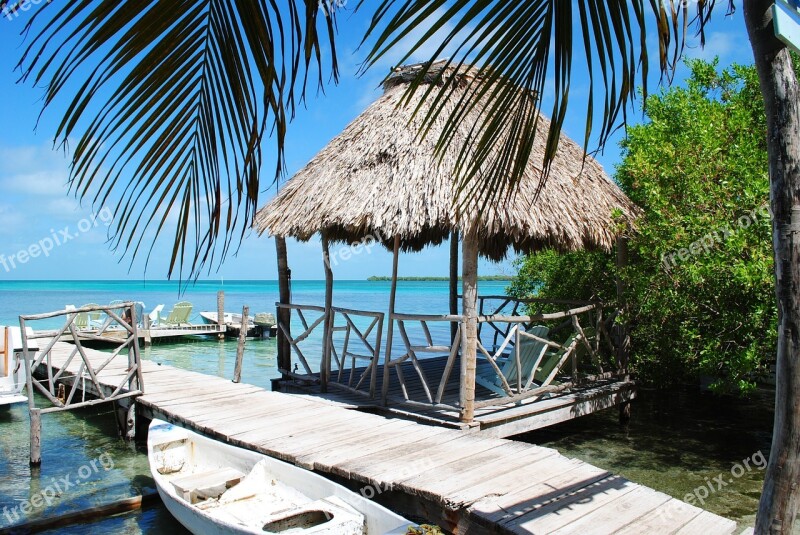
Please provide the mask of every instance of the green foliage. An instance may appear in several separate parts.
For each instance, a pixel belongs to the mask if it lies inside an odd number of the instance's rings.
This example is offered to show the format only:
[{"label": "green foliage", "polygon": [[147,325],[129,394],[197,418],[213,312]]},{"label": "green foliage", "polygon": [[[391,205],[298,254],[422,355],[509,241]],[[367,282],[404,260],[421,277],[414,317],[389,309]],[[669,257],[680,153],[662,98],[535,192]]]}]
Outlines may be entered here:
[{"label": "green foliage", "polygon": [[[715,390],[747,393],[775,355],[777,311],[775,306],[771,230],[768,209],[769,179],[763,104],[754,68],[739,66],[719,72],[715,63],[691,61],[692,73],[684,88],[673,88],[647,98],[647,123],[631,127],[622,145],[624,158],[615,175],[621,187],[645,212],[629,244],[629,265],[622,274],[629,285],[627,296],[630,313],[633,369],[642,381],[661,386],[712,376]],[[572,298],[596,297],[610,303],[615,302],[615,261],[609,253],[585,252],[560,255],[546,251],[519,260],[519,275],[509,288],[517,296],[537,291],[545,297]]]}]

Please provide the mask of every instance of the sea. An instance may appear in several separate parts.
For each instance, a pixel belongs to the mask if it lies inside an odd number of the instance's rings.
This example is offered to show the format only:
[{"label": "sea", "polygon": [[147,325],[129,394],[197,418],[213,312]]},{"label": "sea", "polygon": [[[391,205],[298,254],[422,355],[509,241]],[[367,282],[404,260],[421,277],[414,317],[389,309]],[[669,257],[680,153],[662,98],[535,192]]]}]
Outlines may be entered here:
[{"label": "sea", "polygon": [[[749,399],[721,398],[691,387],[667,392],[642,389],[629,424],[621,426],[613,409],[514,438],[522,441],[556,448],[564,455],[584,460],[681,499],[693,496],[700,506],[739,522],[741,529],[752,525],[763,478],[760,459],[769,454],[773,393],[765,389]],[[22,522],[52,518],[148,492],[153,486],[143,445],[129,443],[119,439],[110,406],[43,415],[42,467],[31,469],[28,462],[28,414],[26,404],[0,409],[0,529]],[[200,323],[199,311],[216,311],[217,291],[225,291],[225,311],[239,312],[246,304],[252,313],[274,312],[279,290],[276,281],[205,280],[189,285],[175,281],[0,281],[0,325],[19,325],[18,316],[62,310],[67,306],[128,300],[144,302],[146,312],[163,303],[166,314],[176,301],[189,301],[194,305],[192,320]],[[158,343],[143,350],[143,358],[225,378],[232,377],[237,342],[198,338],[178,343]],[[140,510],[96,521],[54,528],[43,533],[110,534],[187,534],[159,502]],[[448,309],[448,283],[436,281],[399,281],[396,310],[409,313],[446,314]],[[388,310],[389,281],[335,281],[333,305],[344,308],[380,311]],[[247,340],[241,381],[269,389],[271,379],[277,376],[275,340]],[[292,284],[292,301],[301,304],[322,305],[324,297],[324,281],[295,280]],[[501,281],[480,281],[479,292],[483,295],[503,295],[508,284]],[[58,327],[60,320],[39,321],[38,329]],[[708,491],[708,482],[731,479],[725,486]],[[38,406],[46,406],[46,399],[37,399]]]}]

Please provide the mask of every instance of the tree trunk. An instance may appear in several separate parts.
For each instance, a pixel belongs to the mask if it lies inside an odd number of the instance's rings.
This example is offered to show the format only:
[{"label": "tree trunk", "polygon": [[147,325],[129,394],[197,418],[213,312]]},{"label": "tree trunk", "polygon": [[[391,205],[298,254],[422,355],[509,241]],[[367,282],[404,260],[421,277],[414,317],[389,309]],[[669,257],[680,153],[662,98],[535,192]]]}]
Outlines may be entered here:
[{"label": "tree trunk", "polygon": [[[458,315],[458,272],[459,264],[458,255],[459,251],[458,240],[458,231],[452,231],[450,237],[450,262],[449,285],[449,313],[452,315]],[[455,339],[458,326],[456,322],[451,322],[451,345],[455,343]]]},{"label": "tree trunk", "polygon": [[788,50],[774,35],[771,7],[772,0],[745,0],[744,5],[745,19],[752,46],[766,108],[770,180],[770,201],[773,214],[773,236],[778,314],[778,332],[776,378],[776,400],[773,439],[755,529],[756,534],[790,534],[798,509],[800,498],[800,408],[797,401],[800,397],[800,254],[800,92]]},{"label": "tree trunk", "polygon": [[463,291],[462,302],[463,310],[461,366],[461,421],[467,423],[473,422],[474,416],[475,386],[477,344],[477,274],[478,252],[477,236],[465,233],[462,245],[463,263],[463,273],[462,277]]},{"label": "tree trunk", "polygon": [[[291,301],[291,272],[288,266],[288,258],[285,238],[279,237],[275,237],[277,256],[279,288],[279,303],[288,305]],[[279,370],[291,371],[291,348],[289,343],[280,328],[277,331],[277,342],[278,364]],[[280,308],[277,315],[279,323],[285,326],[290,332],[291,314],[291,310]]]}]

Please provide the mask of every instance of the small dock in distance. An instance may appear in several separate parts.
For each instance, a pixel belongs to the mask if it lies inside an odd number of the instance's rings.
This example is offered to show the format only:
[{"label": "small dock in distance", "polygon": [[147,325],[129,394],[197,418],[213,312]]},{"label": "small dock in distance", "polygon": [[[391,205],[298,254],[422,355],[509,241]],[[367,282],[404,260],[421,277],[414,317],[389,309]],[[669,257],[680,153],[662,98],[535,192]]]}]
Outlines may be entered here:
[{"label": "small dock in distance", "polygon": [[[157,341],[168,341],[189,336],[226,336],[227,325],[213,325],[205,324],[197,325],[187,324],[178,326],[161,326],[137,329],[137,335],[140,345],[148,345]],[[93,344],[100,345],[119,345],[129,336],[128,332],[122,329],[109,329],[99,330],[82,330],[78,332],[78,337],[82,343],[89,345]],[[64,340],[71,340],[71,336],[65,336]]]},{"label": "small dock in distance", "polygon": [[[410,517],[432,522],[453,533],[618,533],[633,534],[668,533],[713,535],[734,533],[736,523],[586,463],[563,456],[553,449],[418,423],[393,416],[387,417],[348,408],[342,404],[312,396],[274,392],[144,360],[141,364],[144,395],[119,400],[121,404],[135,403],[138,417],[162,419],[230,444],[257,451],[323,474]],[[57,341],[49,352],[53,370],[64,371],[59,380],[67,388],[86,386],[88,394],[97,396],[91,381],[75,381],[81,363],[70,359],[75,346]],[[96,376],[105,396],[111,395],[130,372],[125,362],[110,361]],[[107,360],[108,354],[84,347],[85,358],[98,366]]]}]

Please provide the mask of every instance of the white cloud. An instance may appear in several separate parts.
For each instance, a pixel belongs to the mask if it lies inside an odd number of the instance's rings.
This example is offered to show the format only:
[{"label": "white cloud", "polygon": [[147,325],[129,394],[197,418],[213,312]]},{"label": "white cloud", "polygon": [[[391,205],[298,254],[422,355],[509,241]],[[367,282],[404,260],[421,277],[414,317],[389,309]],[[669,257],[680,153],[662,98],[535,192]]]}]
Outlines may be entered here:
[{"label": "white cloud", "polygon": [[[687,57],[696,58],[708,61],[712,61],[715,57],[719,57],[722,64],[727,64],[731,55],[742,47],[741,39],[741,35],[730,32],[717,31],[707,34],[705,46],[700,46],[699,38],[693,39],[693,43],[687,46],[686,53]],[[749,50],[749,42],[744,44]]]},{"label": "white cloud", "polygon": [[0,205],[0,235],[15,235],[19,229],[23,228],[25,220],[24,215],[20,212],[7,205]]},{"label": "white cloud", "polygon": [[39,197],[57,197],[66,195],[68,188],[67,184],[69,162],[62,153],[54,150],[47,146],[27,146],[25,147],[0,147],[0,187],[4,191]]}]

